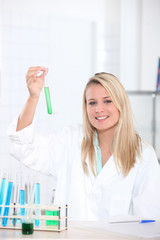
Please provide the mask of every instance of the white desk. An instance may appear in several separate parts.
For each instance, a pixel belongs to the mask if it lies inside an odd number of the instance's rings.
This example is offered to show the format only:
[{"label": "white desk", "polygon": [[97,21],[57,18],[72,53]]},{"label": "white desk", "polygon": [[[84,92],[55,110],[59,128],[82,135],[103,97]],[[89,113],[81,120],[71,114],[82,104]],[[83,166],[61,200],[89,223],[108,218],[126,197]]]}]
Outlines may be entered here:
[{"label": "white desk", "polygon": [[[45,240],[52,239],[72,239],[70,240],[77,239],[97,239],[118,240],[124,240],[128,239],[129,240],[144,239],[144,238],[131,235],[114,232],[114,225],[113,224],[111,230],[105,230],[105,231],[98,229],[89,227],[85,227],[91,222],[69,222],[68,230],[65,230],[59,233],[57,232],[38,231],[34,231],[33,235],[22,235],[21,230],[16,230],[0,229],[0,240],[5,240],[5,239],[9,240],[18,239],[41,239]],[[157,238],[151,237],[153,238],[148,238],[151,240],[156,239],[156,240],[160,239],[160,237],[155,237]],[[146,224],[142,227],[147,229],[147,228],[152,225],[149,225]],[[136,230],[136,224],[135,226],[135,232]]]}]

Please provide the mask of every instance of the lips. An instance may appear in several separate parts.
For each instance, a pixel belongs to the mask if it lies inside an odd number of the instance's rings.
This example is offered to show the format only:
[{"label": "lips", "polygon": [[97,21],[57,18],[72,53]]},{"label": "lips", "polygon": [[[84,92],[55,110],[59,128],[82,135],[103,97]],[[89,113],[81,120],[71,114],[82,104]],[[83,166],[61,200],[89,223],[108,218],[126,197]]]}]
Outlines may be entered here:
[{"label": "lips", "polygon": [[110,116],[99,116],[101,117],[96,117],[97,120],[104,120],[108,118]]}]

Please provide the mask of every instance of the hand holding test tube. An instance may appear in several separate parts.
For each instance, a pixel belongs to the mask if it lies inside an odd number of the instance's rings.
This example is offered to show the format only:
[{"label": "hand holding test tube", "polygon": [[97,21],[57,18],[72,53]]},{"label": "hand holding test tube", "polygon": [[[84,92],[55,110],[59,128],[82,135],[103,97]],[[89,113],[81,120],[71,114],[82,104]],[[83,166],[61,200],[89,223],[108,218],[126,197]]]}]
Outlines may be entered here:
[{"label": "hand holding test tube", "polygon": [[[22,112],[21,113],[19,118],[18,118],[16,131],[19,131],[30,125],[33,121],[35,113],[39,99],[41,92],[44,87],[45,78],[48,72],[48,68],[43,67],[39,66],[35,66],[37,67],[30,67],[27,72],[26,77],[26,82],[29,93],[29,96],[25,105]],[[48,112],[51,114],[51,104],[49,104]],[[47,102],[50,101],[50,97],[51,96],[47,95]],[[46,95],[48,92],[49,91],[46,91]]]}]

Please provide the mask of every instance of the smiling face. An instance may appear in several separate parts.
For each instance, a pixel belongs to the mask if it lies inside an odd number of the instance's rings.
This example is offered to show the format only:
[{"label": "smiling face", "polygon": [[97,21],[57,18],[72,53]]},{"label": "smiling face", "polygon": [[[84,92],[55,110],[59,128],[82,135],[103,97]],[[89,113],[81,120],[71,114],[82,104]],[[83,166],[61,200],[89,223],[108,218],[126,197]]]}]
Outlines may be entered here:
[{"label": "smiling face", "polygon": [[97,129],[97,131],[114,131],[115,128],[119,120],[119,112],[118,110],[112,101],[110,96],[105,88],[100,84],[93,84],[89,85],[86,91],[86,101],[87,113],[89,121],[93,127]]}]

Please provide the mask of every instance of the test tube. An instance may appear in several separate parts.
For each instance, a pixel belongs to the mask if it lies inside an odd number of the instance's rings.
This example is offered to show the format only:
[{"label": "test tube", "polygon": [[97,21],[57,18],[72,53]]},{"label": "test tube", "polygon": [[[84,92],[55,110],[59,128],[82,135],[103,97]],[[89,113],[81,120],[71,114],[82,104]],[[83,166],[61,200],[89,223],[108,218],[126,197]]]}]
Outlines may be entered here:
[{"label": "test tube", "polygon": [[[13,186],[13,195],[12,193],[13,197],[13,205],[16,206],[16,205],[18,202],[19,196],[18,183],[17,174],[18,174],[17,172],[15,182]],[[17,218],[15,217],[16,218],[12,218],[12,222],[13,226],[16,226],[17,222]],[[17,208],[15,207],[13,209],[13,215],[17,215]]]},{"label": "test tube", "polygon": [[[35,184],[35,202],[36,206],[39,206],[40,204],[40,183],[38,182],[36,183]],[[40,216],[40,209],[36,209],[35,212],[35,216],[37,216],[35,217]],[[38,226],[40,225],[40,220],[38,219],[35,220],[35,225]]]},{"label": "test tube", "polygon": [[[0,205],[4,204],[3,203],[4,196],[6,183],[6,173],[2,173],[2,175],[0,187]],[[1,206],[0,209],[0,215],[1,217],[2,208]]]},{"label": "test tube", "polygon": [[[20,205],[23,206],[25,205],[25,188],[24,179],[21,173],[20,176],[20,187],[19,191],[20,199]],[[20,210],[20,214],[21,216],[25,216],[25,208],[22,208],[21,206]],[[20,220],[21,222],[22,224],[22,219]]]},{"label": "test tube", "polygon": [[[33,234],[34,230],[33,217],[33,210],[32,206],[33,208],[34,196],[34,185],[33,181],[28,181],[26,193],[27,193],[27,199],[28,207],[26,211],[26,216],[25,221],[22,222],[22,234],[29,235],[29,234]],[[29,177],[30,180],[33,178]]]},{"label": "test tube", "polygon": [[[51,216],[58,216],[59,215],[59,211],[56,211],[46,210],[46,215]],[[56,220],[46,220],[46,225],[58,225],[59,222]],[[55,195],[55,191],[57,190],[53,189],[52,194],[52,198],[51,203],[54,204]]]},{"label": "test tube", "polygon": [[45,80],[44,88],[46,101],[48,114],[52,114],[52,108],[50,94],[49,88],[47,80]]},{"label": "test tube", "polygon": [[[46,97],[47,110],[48,114],[52,114],[52,108],[50,95],[49,86],[47,80],[45,79],[44,85],[45,99]],[[43,71],[40,71],[37,75],[37,77],[40,77],[43,73]]]},{"label": "test tube", "polygon": [[2,221],[2,225],[5,226],[7,226],[9,212],[9,208],[11,200],[12,191],[13,187],[13,181],[10,176],[9,179],[7,189],[5,202],[5,206],[3,216],[7,216],[6,218],[4,217],[3,217]]},{"label": "test tube", "polygon": [[[27,198],[28,208],[27,208],[25,221],[22,222],[22,234],[29,235],[29,234],[33,234],[34,230],[33,217],[33,210],[32,206],[33,208],[34,194],[34,186],[33,182],[31,183],[30,184],[30,180],[27,185]],[[32,178],[31,179],[32,181]]]}]

